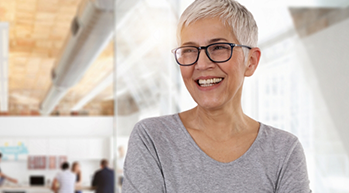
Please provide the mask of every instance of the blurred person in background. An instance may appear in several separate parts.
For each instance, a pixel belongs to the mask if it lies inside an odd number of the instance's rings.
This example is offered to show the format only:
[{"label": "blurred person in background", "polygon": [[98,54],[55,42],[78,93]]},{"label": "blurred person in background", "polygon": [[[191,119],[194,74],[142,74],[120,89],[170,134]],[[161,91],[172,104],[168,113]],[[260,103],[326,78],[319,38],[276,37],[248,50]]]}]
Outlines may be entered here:
[{"label": "blurred person in background", "polygon": [[176,114],[142,120],[136,124],[130,137],[124,169],[123,193],[145,192],[160,193],[170,192],[196,193],[207,192],[213,193],[232,192],[276,192],[280,193],[291,192],[310,193],[305,157],[302,146],[297,137],[287,132],[259,122],[247,116],[242,110],[241,99],[244,78],[253,75],[259,63],[261,52],[257,46],[258,36],[258,28],[252,15],[244,6],[233,0],[195,0],[183,13],[180,18],[177,32],[179,47],[173,50],[176,61],[180,67],[181,74],[187,89],[197,104],[195,108]]},{"label": "blurred person in background", "polygon": [[53,180],[51,189],[56,193],[74,193],[75,191],[76,175],[72,172],[69,169],[69,163],[67,162],[63,162],[61,166],[62,171],[59,172]]},{"label": "blurred person in background", "polygon": [[[71,170],[72,170],[72,171],[76,176],[76,187],[81,187],[82,178],[80,164],[77,162],[73,162]],[[75,193],[82,193],[82,191],[78,190],[76,190]]]},{"label": "blurred person in background", "polygon": [[114,183],[115,178],[114,177],[114,171],[108,167],[108,162],[106,159],[102,159],[100,165],[101,169],[95,172],[92,182],[92,187],[94,187],[96,193],[113,193],[115,188]]},{"label": "blurred person in background", "polygon": [[[2,172],[1,167],[0,170],[0,187],[4,182],[6,180],[13,183],[17,183],[18,181],[15,179],[8,176]],[[2,154],[0,151],[0,164],[2,159]]]}]

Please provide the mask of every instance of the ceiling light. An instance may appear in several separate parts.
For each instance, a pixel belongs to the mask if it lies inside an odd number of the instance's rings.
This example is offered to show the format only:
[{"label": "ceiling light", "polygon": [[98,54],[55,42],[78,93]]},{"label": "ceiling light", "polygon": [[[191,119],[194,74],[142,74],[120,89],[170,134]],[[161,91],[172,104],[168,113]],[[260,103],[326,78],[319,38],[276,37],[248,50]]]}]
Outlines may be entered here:
[{"label": "ceiling light", "polygon": [[56,64],[52,74],[52,84],[46,96],[41,104],[40,110],[41,114],[48,115],[65,95],[70,88],[80,81],[80,80],[91,65],[104,49],[111,40],[113,36],[114,28],[114,12],[112,6],[105,10],[101,5],[107,6],[97,1],[84,0],[86,1],[83,1],[71,26],[71,32],[68,37],[62,53]]}]

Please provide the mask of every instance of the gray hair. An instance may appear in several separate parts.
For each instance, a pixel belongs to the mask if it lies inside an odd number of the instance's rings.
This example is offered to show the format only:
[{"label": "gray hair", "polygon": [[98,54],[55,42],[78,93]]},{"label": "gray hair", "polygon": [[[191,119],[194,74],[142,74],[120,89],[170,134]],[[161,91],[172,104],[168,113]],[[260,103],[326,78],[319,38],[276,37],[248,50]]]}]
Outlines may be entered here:
[{"label": "gray hair", "polygon": [[[206,18],[210,18],[219,17],[222,22],[227,26],[231,27],[233,33],[238,41],[237,43],[245,45],[252,47],[256,47],[258,40],[258,28],[252,14],[243,6],[234,0],[195,0],[183,13],[180,18],[177,29],[177,39],[179,44],[181,37],[180,37],[182,29],[192,23],[198,20]],[[248,50],[244,49],[245,58],[248,56]]]}]

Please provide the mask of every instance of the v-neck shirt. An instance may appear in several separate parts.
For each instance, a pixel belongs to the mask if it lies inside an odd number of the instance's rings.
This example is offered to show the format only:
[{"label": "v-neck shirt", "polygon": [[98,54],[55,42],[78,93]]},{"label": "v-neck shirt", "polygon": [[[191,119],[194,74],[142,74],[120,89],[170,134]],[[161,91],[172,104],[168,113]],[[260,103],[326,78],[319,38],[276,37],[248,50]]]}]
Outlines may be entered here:
[{"label": "v-neck shirt", "polygon": [[304,153],[301,145],[297,137],[285,131],[260,123],[260,127],[256,138],[248,150],[240,157],[232,162],[226,163],[217,161],[207,155],[195,142],[184,126],[178,114],[146,119],[141,121],[136,124],[130,137],[127,154],[124,167],[124,181],[122,189],[123,193],[145,192],[160,193],[196,193],[208,192],[212,193],[233,192],[243,193],[272,192],[303,192],[310,193],[309,183]]}]

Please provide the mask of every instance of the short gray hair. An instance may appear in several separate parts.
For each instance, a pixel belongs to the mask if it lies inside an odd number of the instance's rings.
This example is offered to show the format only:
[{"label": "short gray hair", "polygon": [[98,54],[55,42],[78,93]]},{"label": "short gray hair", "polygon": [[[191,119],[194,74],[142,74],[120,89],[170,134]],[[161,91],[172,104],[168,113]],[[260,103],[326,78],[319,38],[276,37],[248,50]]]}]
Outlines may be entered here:
[{"label": "short gray hair", "polygon": [[[179,44],[182,37],[180,37],[182,29],[192,23],[198,20],[206,18],[210,18],[219,17],[222,22],[226,25],[232,28],[232,31],[238,41],[237,43],[245,45],[252,47],[256,47],[258,40],[258,28],[252,14],[241,4],[234,0],[195,0],[183,13],[180,17],[177,29],[177,39]],[[244,51],[245,57],[249,53]]]}]

